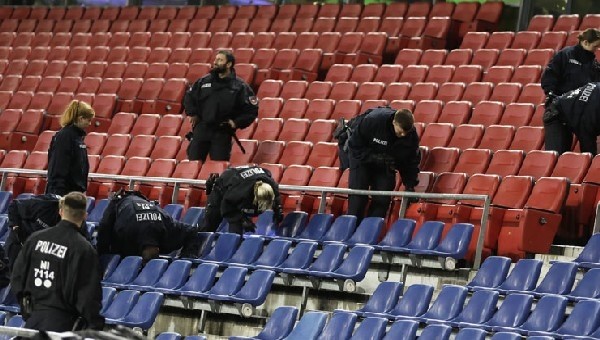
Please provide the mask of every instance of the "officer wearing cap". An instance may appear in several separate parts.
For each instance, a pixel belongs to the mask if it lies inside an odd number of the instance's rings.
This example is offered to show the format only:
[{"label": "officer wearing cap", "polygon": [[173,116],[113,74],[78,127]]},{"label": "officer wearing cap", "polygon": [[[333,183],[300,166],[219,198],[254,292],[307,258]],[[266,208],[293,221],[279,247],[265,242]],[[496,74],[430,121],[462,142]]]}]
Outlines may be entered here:
[{"label": "officer wearing cap", "polygon": [[207,192],[209,193],[204,222],[204,230],[215,231],[224,217],[229,223],[229,232],[241,234],[246,230],[253,231],[254,226],[248,218],[258,215],[268,209],[273,209],[274,213],[273,219],[275,223],[280,223],[283,218],[281,202],[278,187],[269,170],[256,166],[242,166],[227,169],[219,176],[213,176],[207,180]]},{"label": "officer wearing cap", "polygon": [[205,161],[209,154],[212,160],[229,161],[231,155],[232,141],[236,129],[243,129],[249,126],[256,118],[258,114],[258,100],[249,85],[237,76],[234,68],[235,59],[232,53],[228,51],[219,51],[215,58],[213,67],[210,73],[196,81],[186,93],[184,100],[185,113],[189,116],[192,127],[191,140],[187,150],[188,159]]},{"label": "officer wearing cap", "polygon": [[98,256],[91,244],[78,232],[86,217],[86,196],[79,192],[70,192],[59,201],[59,212],[62,219],[56,226],[36,232],[29,237],[18,256],[11,277],[11,286],[19,301],[22,315],[26,321],[25,327],[39,330],[60,332],[84,329],[103,329],[105,319],[100,315],[102,295],[101,286],[101,271]]},{"label": "officer wearing cap", "polygon": [[99,224],[97,245],[99,254],[118,254],[122,256],[141,256],[145,262],[160,255],[158,254],[168,254],[181,248],[181,257],[195,258],[198,254],[199,248],[199,241],[196,227],[175,220],[154,202],[149,200],[137,191],[127,191],[123,190],[112,197]]},{"label": "officer wearing cap", "polygon": [[[406,191],[413,191],[418,182],[419,165],[420,161],[419,138],[414,125],[414,118],[411,112],[405,109],[397,110],[387,107],[379,107],[359,117],[353,125],[353,132],[348,140],[349,158],[349,189],[381,191],[393,191],[396,182],[395,177],[396,169],[400,172]],[[378,196],[373,196],[366,216],[385,217],[391,201],[390,196]],[[348,214],[357,216],[359,220],[364,216],[367,199],[366,195],[349,195]]]}]

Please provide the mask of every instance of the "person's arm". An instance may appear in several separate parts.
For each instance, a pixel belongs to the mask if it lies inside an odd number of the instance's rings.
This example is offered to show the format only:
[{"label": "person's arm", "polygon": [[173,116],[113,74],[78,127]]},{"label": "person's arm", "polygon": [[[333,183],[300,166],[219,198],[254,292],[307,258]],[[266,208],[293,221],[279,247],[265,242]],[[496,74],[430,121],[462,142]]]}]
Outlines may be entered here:
[{"label": "person's arm", "polygon": [[370,137],[370,131],[373,131],[373,127],[370,127],[369,120],[363,119],[355,125],[348,141],[349,150],[350,158],[356,160],[360,162],[366,162],[369,158],[372,153],[372,150],[369,144]]},{"label": "person's arm", "polygon": [[104,318],[99,314],[102,307],[101,273],[98,255],[89,245],[80,249],[77,253],[68,258],[72,264],[69,267],[63,294],[70,297],[69,301],[73,304],[81,317],[85,320],[87,328],[98,330],[102,330],[104,326]]},{"label": "person's arm", "polygon": [[417,140],[414,145],[413,149],[408,155],[405,159],[400,160],[397,163],[397,169],[399,170],[402,180],[407,191],[414,191],[415,186],[418,184],[418,175],[420,171],[419,166],[421,160],[421,156]]},{"label": "person's arm", "polygon": [[243,129],[251,125],[253,121],[257,118],[258,114],[258,100],[252,90],[248,85],[244,83],[241,90],[238,93],[236,100],[236,105],[234,109],[234,115],[232,120],[235,125],[234,129]]},{"label": "person's arm", "polygon": [[74,152],[73,148],[75,136],[69,131],[69,133],[58,133],[52,144],[50,153],[49,166],[52,165],[53,174],[51,181],[55,193],[63,195],[67,193],[66,184],[67,179],[71,176],[70,171],[70,165],[72,164]]},{"label": "person's arm", "polygon": [[564,70],[564,66],[565,60],[564,61],[565,53],[561,51],[555,54],[549,63],[546,67],[542,75],[541,80],[541,86],[547,96],[556,95],[560,95],[557,93],[559,85],[562,80]]},{"label": "person's arm", "polygon": [[30,240],[25,242],[25,244],[19,253],[15,261],[11,276],[11,289],[16,296],[20,302],[26,289],[27,276],[29,269],[30,260],[31,254],[31,244]]},{"label": "person's arm", "polygon": [[113,238],[113,231],[114,225],[116,221],[116,200],[111,200],[108,205],[99,224],[98,228],[97,239],[97,249],[99,254],[106,254],[110,253],[111,249],[111,245]]}]

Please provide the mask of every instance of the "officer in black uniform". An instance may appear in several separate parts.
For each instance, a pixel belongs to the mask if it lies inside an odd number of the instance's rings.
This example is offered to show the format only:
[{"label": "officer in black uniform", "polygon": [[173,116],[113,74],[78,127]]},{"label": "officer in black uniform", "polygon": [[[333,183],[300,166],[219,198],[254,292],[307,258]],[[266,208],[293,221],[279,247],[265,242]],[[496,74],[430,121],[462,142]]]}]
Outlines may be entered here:
[{"label": "officer in black uniform", "polygon": [[68,106],[62,115],[60,121],[62,127],[52,139],[48,153],[48,180],[46,188],[46,193],[51,193],[59,195],[65,195],[72,191],[86,192],[87,188],[89,165],[87,154],[87,148],[84,142],[84,138],[86,134],[85,129],[89,127],[93,118],[95,113],[91,106],[83,101],[73,100]]},{"label": "officer in black uniform", "polygon": [[226,169],[219,177],[211,176],[207,182],[208,200],[205,213],[204,230],[215,231],[224,217],[229,222],[229,232],[241,234],[246,230],[253,230],[255,227],[249,218],[258,215],[268,209],[273,209],[274,213],[273,220],[278,224],[283,219],[283,215],[278,186],[268,170],[257,166],[243,166]]},{"label": "officer in black uniform", "polygon": [[[414,124],[414,118],[411,112],[405,109],[397,111],[388,107],[380,107],[358,117],[354,124],[353,132],[348,140],[349,158],[349,189],[384,191],[392,191],[395,187],[395,171],[399,170],[406,190],[413,192],[415,187],[418,183],[419,164],[420,160],[419,139]],[[391,201],[390,196],[373,196],[367,216],[385,217]],[[363,195],[349,195],[348,214],[355,215],[361,221],[367,204],[367,197]]]},{"label": "officer in black uniform", "polygon": [[86,218],[86,197],[80,192],[71,192],[60,200],[60,214],[62,219],[55,227],[42,230],[32,234],[26,242],[16,261],[11,278],[12,289],[16,295],[21,305],[21,313],[26,320],[25,327],[39,330],[60,332],[83,329],[103,329],[105,319],[100,315],[102,295],[101,286],[101,271],[98,256],[91,244],[84,238],[78,230]]},{"label": "officer in black uniform", "polygon": [[118,254],[122,256],[142,256],[145,262],[162,254],[168,254],[181,248],[181,257],[194,258],[198,256],[199,248],[199,240],[197,236],[197,227],[176,221],[155,202],[150,201],[139,192],[122,190],[111,198],[98,227],[97,244],[99,254]]},{"label": "officer in black uniform", "polygon": [[596,82],[594,83],[589,83],[582,87],[569,92],[561,96],[556,98],[546,110],[543,118],[547,134],[549,128],[557,127],[566,130],[571,138],[564,144],[558,145],[553,149],[545,148],[548,150],[553,150],[562,153],[570,150],[572,141],[572,133],[579,139],[581,152],[590,152],[594,157],[597,153],[597,145],[596,140],[598,135],[600,135],[600,83]]},{"label": "officer in black uniform", "polygon": [[[541,78],[541,85],[546,95],[546,101],[545,106],[547,110],[554,99],[568,92],[586,85],[587,83],[600,81],[600,66],[596,60],[594,52],[600,45],[600,29],[589,28],[578,35],[579,44],[566,47],[556,53],[544,71]],[[545,131],[545,146],[546,150],[555,150],[561,153],[565,151],[570,151],[572,142],[572,133],[560,123],[556,121],[552,123],[544,123]],[[564,146],[568,148],[563,150]]]},{"label": "officer in black uniform", "polygon": [[6,242],[5,246],[9,261],[10,268],[13,268],[14,262],[16,258],[21,250],[23,244],[32,233],[56,225],[61,219],[59,212],[59,204],[60,196],[52,194],[44,194],[32,197],[29,199],[16,199],[11,202],[8,209],[8,213],[10,230]]},{"label": "officer in black uniform", "polygon": [[235,57],[228,51],[219,51],[216,55],[213,68],[210,73],[196,81],[184,97],[185,112],[190,118],[192,125],[191,141],[187,150],[189,160],[199,160],[204,161],[209,153],[212,160],[229,161],[231,153],[232,141],[236,129],[243,129],[247,127],[254,121],[258,114],[258,100],[249,85],[245,83],[242,79],[237,77],[234,69]]}]

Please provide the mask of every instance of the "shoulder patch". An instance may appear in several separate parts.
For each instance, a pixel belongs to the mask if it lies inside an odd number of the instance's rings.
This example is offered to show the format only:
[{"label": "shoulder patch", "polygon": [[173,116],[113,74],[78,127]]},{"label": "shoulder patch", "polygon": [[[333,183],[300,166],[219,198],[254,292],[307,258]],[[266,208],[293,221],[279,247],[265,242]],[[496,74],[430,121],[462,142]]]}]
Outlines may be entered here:
[{"label": "shoulder patch", "polygon": [[249,98],[249,102],[253,105],[258,105],[258,98],[255,96],[250,96]]},{"label": "shoulder patch", "polygon": [[212,84],[210,83],[205,83],[203,84],[202,84],[201,88],[204,88],[211,87]]}]

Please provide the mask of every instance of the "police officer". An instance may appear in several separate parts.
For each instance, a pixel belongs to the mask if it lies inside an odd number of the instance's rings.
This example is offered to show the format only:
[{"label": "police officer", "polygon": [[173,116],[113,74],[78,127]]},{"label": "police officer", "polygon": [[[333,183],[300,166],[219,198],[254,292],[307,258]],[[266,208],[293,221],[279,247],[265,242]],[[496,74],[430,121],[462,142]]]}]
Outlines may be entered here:
[{"label": "police officer", "polygon": [[[596,48],[600,46],[600,30],[593,28],[589,28],[579,34],[578,39],[579,41],[577,45],[566,47],[557,52],[545,69],[541,78],[541,85],[546,95],[545,107],[547,109],[555,98],[575,89],[579,88],[591,82],[596,82],[600,81],[600,66],[596,60],[594,52]],[[563,151],[569,151],[572,140],[572,133],[559,123],[555,122],[547,127],[545,123],[545,148],[548,150],[561,150],[563,146],[569,145],[568,149]]]},{"label": "police officer", "polygon": [[232,138],[235,134],[235,130],[246,128],[254,121],[258,114],[258,101],[251,88],[242,79],[237,77],[234,69],[235,59],[232,53],[228,51],[219,51],[216,55],[213,68],[210,73],[196,81],[184,97],[185,112],[189,116],[193,130],[190,143],[187,150],[188,159],[205,161],[208,154],[212,160],[229,161],[232,147]]},{"label": "police officer", "polygon": [[99,224],[97,239],[98,253],[103,254],[118,254],[122,256],[141,256],[145,262],[161,254],[168,254],[181,248],[181,257],[194,258],[198,256],[199,248],[199,240],[197,236],[197,227],[176,221],[154,202],[150,201],[139,192],[122,190],[112,197]]},{"label": "police officer", "polygon": [[553,149],[546,146],[546,150],[552,150],[562,153],[570,150],[572,142],[572,133],[578,138],[581,152],[589,152],[593,155],[597,155],[597,145],[596,140],[598,135],[600,135],[600,82],[590,83],[556,98],[546,110],[543,117],[546,134],[551,133],[561,133],[564,129],[570,138],[565,140],[565,144],[555,145]]},{"label": "police officer", "polygon": [[13,268],[14,262],[22,247],[22,245],[32,233],[56,225],[61,219],[59,212],[59,204],[60,196],[52,194],[45,194],[32,197],[29,199],[16,199],[11,202],[8,209],[8,214],[10,230],[6,242],[5,246],[9,261],[10,268]]},{"label": "police officer", "polygon": [[[405,109],[395,110],[388,107],[380,107],[358,117],[353,126],[353,131],[348,141],[349,157],[349,189],[384,191],[392,191],[395,187],[395,170],[399,171],[407,191],[414,191],[414,187],[418,184],[419,162],[420,162],[419,139],[414,124],[414,118],[411,112]],[[390,196],[373,196],[367,216],[385,217],[391,200]],[[363,195],[349,195],[348,213],[362,219],[367,203],[367,197]]]},{"label": "police officer", "polygon": [[92,119],[96,114],[90,105],[82,101],[76,100],[72,100],[60,118],[60,122],[62,127],[53,138],[50,145],[48,155],[48,180],[46,188],[46,193],[51,193],[59,195],[64,195],[72,191],[86,192],[87,188],[89,165],[87,154],[87,150],[84,140],[86,134],[85,129],[89,127]]},{"label": "police officer", "polygon": [[246,230],[255,228],[249,217],[256,216],[268,209],[274,209],[273,221],[279,224],[283,218],[283,214],[278,186],[268,170],[257,166],[241,166],[227,169],[219,177],[210,177],[207,183],[208,200],[205,213],[204,230],[215,231],[224,217],[229,222],[229,232],[241,234]]},{"label": "police officer", "polygon": [[26,242],[16,260],[11,279],[12,288],[21,305],[21,313],[26,320],[25,327],[39,330],[60,332],[83,329],[103,329],[105,319],[100,315],[102,295],[101,286],[101,271],[97,253],[89,242],[82,236],[78,230],[86,218],[86,196],[78,192],[71,192],[60,200],[59,209],[62,219],[55,227],[42,230],[32,234]]}]

